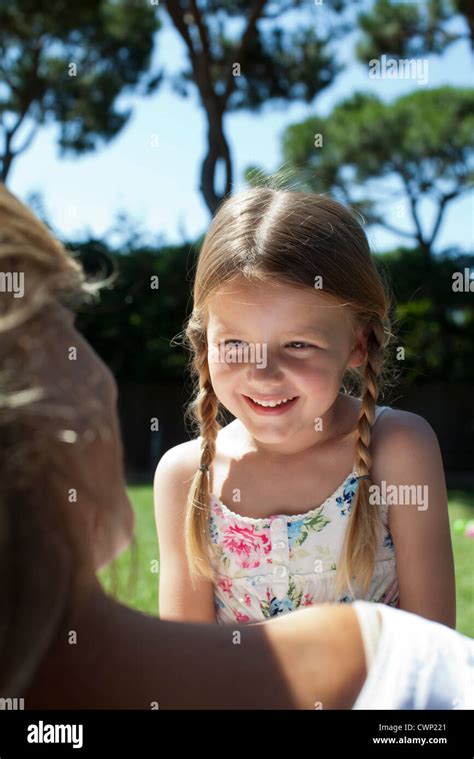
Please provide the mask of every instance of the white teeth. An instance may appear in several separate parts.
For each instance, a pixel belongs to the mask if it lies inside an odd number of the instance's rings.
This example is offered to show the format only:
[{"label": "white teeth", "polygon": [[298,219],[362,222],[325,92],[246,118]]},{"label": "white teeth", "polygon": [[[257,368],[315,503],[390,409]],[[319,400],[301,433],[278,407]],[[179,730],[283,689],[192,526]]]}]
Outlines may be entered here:
[{"label": "white teeth", "polygon": [[260,401],[253,398],[251,398],[253,402],[254,402],[259,405],[266,407],[274,407],[281,404],[293,399],[295,397],[290,397],[292,398],[286,398],[279,401]]}]

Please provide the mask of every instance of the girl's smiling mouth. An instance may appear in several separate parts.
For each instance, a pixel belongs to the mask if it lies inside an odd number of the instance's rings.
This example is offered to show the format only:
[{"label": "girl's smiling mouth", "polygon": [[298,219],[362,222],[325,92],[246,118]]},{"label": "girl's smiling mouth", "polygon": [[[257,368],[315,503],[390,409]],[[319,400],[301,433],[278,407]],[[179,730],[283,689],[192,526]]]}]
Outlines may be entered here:
[{"label": "girl's smiling mouth", "polygon": [[[276,405],[267,406],[261,405],[253,400],[250,396],[242,395],[249,407],[252,408],[255,413],[267,416],[270,415],[279,415],[285,413],[295,405],[299,397],[299,396],[291,397],[285,400],[281,398],[273,397],[275,398],[262,399],[260,403],[267,403],[274,402]],[[255,400],[259,400],[257,397]]]}]

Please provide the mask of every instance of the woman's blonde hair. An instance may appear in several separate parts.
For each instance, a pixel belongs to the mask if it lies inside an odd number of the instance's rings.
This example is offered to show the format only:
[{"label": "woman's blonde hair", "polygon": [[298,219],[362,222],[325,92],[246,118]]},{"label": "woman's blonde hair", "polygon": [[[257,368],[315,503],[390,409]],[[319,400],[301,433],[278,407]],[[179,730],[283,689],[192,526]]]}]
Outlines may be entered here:
[{"label": "woman's blonde hair", "polygon": [[[39,219],[0,182],[0,449],[0,558],[2,585],[0,596],[0,693],[3,698],[15,698],[22,694],[51,644],[74,596],[79,572],[94,572],[92,551],[79,541],[77,531],[67,514],[55,477],[67,471],[73,452],[56,438],[49,420],[56,410],[48,406],[45,388],[36,386],[31,369],[33,352],[41,350],[42,315],[59,303],[72,308],[93,298],[104,282],[87,281],[82,267]],[[41,492],[41,508],[38,508],[38,492]]]},{"label": "woman's blonde hair", "polygon": [[207,338],[208,306],[214,294],[227,284],[240,280],[270,285],[275,282],[314,291],[316,278],[321,275],[325,294],[346,305],[356,322],[364,326],[367,339],[367,357],[362,367],[348,369],[343,379],[343,392],[359,392],[362,403],[357,427],[356,470],[360,478],[336,575],[335,593],[352,586],[353,575],[367,592],[372,577],[380,526],[378,510],[369,505],[369,479],[371,466],[370,439],[388,346],[392,336],[389,314],[391,298],[383,269],[379,271],[371,254],[365,233],[354,212],[329,197],[312,193],[262,186],[243,190],[225,200],[212,221],[202,246],[196,268],[193,295],[193,310],[185,326],[185,340],[191,351],[191,370],[197,380],[196,392],[185,413],[199,429],[202,440],[200,465],[192,481],[186,505],[185,540],[189,568],[193,582],[198,575],[214,580],[213,570],[209,558],[209,471],[214,459],[222,409],[210,379]]}]

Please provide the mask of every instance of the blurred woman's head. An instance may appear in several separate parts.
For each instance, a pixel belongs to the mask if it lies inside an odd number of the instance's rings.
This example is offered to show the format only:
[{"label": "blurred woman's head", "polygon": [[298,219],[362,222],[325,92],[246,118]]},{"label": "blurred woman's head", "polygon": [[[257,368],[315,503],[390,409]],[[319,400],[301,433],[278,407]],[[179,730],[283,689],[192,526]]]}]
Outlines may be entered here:
[{"label": "blurred woman's head", "polygon": [[115,410],[116,388],[113,376],[75,328],[73,310],[97,289],[87,283],[81,266],[36,216],[0,183],[0,559],[2,563],[0,692],[3,697],[14,697],[22,692],[52,641],[59,623],[66,617],[71,604],[88,582],[95,582],[95,572],[129,542],[133,526],[133,514],[126,495],[118,423]]}]

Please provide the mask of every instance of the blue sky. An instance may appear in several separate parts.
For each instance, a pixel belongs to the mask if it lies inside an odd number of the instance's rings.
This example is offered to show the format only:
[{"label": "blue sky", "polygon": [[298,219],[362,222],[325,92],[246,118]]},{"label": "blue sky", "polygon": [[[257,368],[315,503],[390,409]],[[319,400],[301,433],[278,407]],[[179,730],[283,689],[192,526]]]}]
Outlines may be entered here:
[{"label": "blue sky", "polygon": [[[80,157],[59,158],[56,143],[57,128],[53,125],[41,130],[29,150],[14,162],[8,182],[9,187],[25,201],[31,193],[42,193],[46,215],[56,232],[66,238],[78,240],[90,233],[100,237],[110,230],[118,213],[125,212],[149,238],[175,242],[194,238],[206,229],[211,217],[198,189],[201,158],[205,153],[206,124],[195,93],[189,99],[181,99],[166,83],[150,98],[124,96],[119,103],[134,109],[128,124],[116,139],[96,152]],[[369,79],[367,68],[353,62],[352,43],[355,38],[352,34],[339,50],[339,60],[349,64],[330,89],[316,98],[311,105],[297,103],[277,109],[271,103],[259,113],[235,113],[226,117],[225,126],[234,161],[234,185],[236,190],[245,185],[241,175],[248,164],[258,164],[268,171],[274,171],[281,162],[280,139],[286,126],[315,114],[326,117],[336,104],[356,91],[371,92],[388,101],[421,86],[412,80]],[[472,63],[468,42],[455,43],[442,57],[430,57],[428,87],[432,88],[447,84],[472,87]],[[437,250],[457,244],[466,251],[472,251],[473,231],[473,198],[471,194],[449,206],[437,242]],[[182,69],[185,53],[184,46],[162,13],[164,26],[158,36],[153,65],[163,67],[168,74]],[[407,241],[380,228],[370,230],[369,238],[373,251],[382,251]],[[424,225],[432,227],[433,208],[422,208]],[[397,219],[397,225],[410,229],[407,215],[406,221]]]}]

